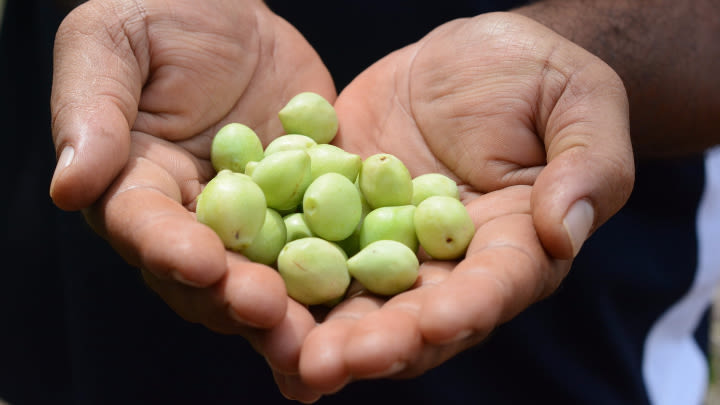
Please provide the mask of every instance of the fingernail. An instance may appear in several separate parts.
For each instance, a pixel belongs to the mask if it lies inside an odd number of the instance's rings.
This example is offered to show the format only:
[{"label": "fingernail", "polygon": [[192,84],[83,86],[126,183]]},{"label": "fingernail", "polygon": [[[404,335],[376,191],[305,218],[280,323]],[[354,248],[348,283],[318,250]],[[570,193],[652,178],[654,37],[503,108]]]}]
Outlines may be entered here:
[{"label": "fingernail", "polygon": [[461,341],[467,338],[472,335],[474,331],[470,329],[466,329],[460,331],[455,335],[448,339],[443,342],[445,344],[453,343]]},{"label": "fingernail", "polygon": [[573,250],[573,256],[577,255],[584,242],[587,238],[594,221],[594,210],[592,206],[588,201],[583,199],[576,202],[571,207],[563,220],[563,224],[571,242]]},{"label": "fingernail", "polygon": [[384,370],[373,374],[369,376],[366,376],[366,378],[379,378],[391,376],[405,369],[406,367],[406,362],[399,361],[392,364],[391,366]]},{"label": "fingernail", "polygon": [[176,271],[173,271],[171,274],[172,278],[179,282],[188,286],[196,288],[200,288],[204,287],[203,285],[193,282],[185,278],[183,275]]},{"label": "fingernail", "polygon": [[254,328],[259,328],[263,327],[259,324],[251,322],[244,318],[231,307],[231,308],[228,309],[228,315],[234,320],[242,325],[247,326]]},{"label": "fingernail", "polygon": [[63,149],[60,155],[51,181],[50,189],[51,195],[55,184],[56,180],[61,173],[66,168],[71,164],[74,157],[75,152],[73,147],[67,144]]}]

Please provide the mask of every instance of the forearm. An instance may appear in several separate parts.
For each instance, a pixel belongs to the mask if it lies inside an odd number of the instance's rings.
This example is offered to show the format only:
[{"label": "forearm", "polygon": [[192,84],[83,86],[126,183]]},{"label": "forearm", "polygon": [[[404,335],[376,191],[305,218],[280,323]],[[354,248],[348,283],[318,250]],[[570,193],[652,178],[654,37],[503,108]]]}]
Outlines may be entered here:
[{"label": "forearm", "polygon": [[611,66],[621,77],[627,89],[630,104],[631,130],[635,151],[639,157],[673,156],[695,153],[720,142],[720,25],[720,11],[715,0],[691,0],[680,3],[667,0],[640,1],[624,0],[545,0],[514,10],[544,24],[598,56]]}]

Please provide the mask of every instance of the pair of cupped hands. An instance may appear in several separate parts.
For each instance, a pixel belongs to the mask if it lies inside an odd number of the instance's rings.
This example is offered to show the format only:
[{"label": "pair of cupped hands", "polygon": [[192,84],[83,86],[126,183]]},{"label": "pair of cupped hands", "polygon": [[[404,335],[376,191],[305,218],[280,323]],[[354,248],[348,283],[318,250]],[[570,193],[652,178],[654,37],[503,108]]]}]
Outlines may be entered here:
[{"label": "pair of cupped hands", "polygon": [[[370,66],[337,96],[331,76],[316,52],[297,30],[258,1],[137,0],[133,1],[91,0],[73,11],[64,21],[56,36],[52,100],[52,130],[59,158],[50,193],[58,208],[83,211],[87,221],[128,263],[141,269],[145,280],[183,319],[203,324],[215,332],[244,335],[271,366],[277,385],[285,396],[307,402],[336,391],[356,379],[391,377],[406,378],[421,374],[484,339],[496,327],[554,291],[568,273],[572,260],[588,236],[624,204],[633,186],[634,172],[625,89],[613,70],[596,57],[533,20],[515,13],[494,13],[447,22],[413,44],[393,52]],[[341,126],[334,144],[364,157],[380,152],[395,154],[415,176],[434,171],[456,179],[477,231],[464,259],[457,262],[424,261],[415,288],[389,299],[359,293],[335,307],[319,322],[307,308],[288,298],[278,272],[225,249],[217,236],[193,217],[196,197],[214,173],[209,157],[212,136],[227,122],[241,122],[256,130],[265,145],[283,132],[276,114],[291,97],[303,91],[315,91],[334,103]]]}]

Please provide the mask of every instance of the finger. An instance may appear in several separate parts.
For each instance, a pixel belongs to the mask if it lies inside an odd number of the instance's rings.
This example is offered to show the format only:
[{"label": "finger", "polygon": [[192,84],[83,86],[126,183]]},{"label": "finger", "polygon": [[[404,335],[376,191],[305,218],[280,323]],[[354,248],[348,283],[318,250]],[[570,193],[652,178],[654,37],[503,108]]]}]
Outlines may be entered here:
[{"label": "finger", "polygon": [[433,293],[427,295],[422,307],[420,317],[420,326],[423,336],[428,342],[438,344],[457,342],[472,336],[486,336],[498,325],[510,319],[529,306],[554,291],[569,269],[569,262],[552,261],[547,256],[535,233],[530,214],[512,214],[493,219],[480,227],[468,250],[466,258],[460,262],[448,279],[433,289]]},{"label": "finger", "polygon": [[175,313],[188,322],[200,324],[215,332],[225,334],[234,334],[246,336],[250,333],[251,327],[233,318],[227,310],[227,306],[218,288],[196,288],[171,280],[159,278],[147,270],[142,269],[142,275],[145,282]]},{"label": "finger", "polygon": [[315,320],[306,307],[287,297],[286,296],[287,310],[283,319],[271,329],[257,332],[251,342],[257,351],[263,354],[272,369],[287,375],[294,375],[299,373],[299,362],[302,345],[306,337],[316,325]]},{"label": "finger", "polygon": [[298,375],[292,375],[284,374],[273,369],[273,377],[275,382],[282,394],[286,399],[298,401],[304,403],[311,403],[315,402],[321,398],[321,394],[314,391],[303,383],[301,379]]},{"label": "finger", "polygon": [[100,235],[104,236],[122,257],[131,264],[149,270],[162,279],[170,277],[193,286],[201,287],[210,285],[220,280],[226,271],[225,247],[215,233],[208,227],[198,222],[185,205],[190,206],[200,191],[201,178],[207,175],[208,168],[203,169],[203,162],[197,162],[188,154],[169,143],[143,134],[135,133],[133,137],[133,157],[103,198],[95,205],[84,212],[88,221]]},{"label": "finger", "polygon": [[628,103],[622,81],[607,65],[579,48],[566,45],[547,57],[548,70],[544,77],[544,89],[562,88],[551,110],[543,112],[543,105],[539,107],[547,155],[548,163],[535,182],[532,199],[533,220],[543,244],[554,257],[568,259],[574,257],[591,232],[617,212],[629,198],[634,182],[634,164],[629,132]]},{"label": "finger", "polygon": [[[143,270],[143,275],[146,282],[172,309],[187,321],[202,324],[214,331],[227,334],[238,334],[253,338],[254,328],[271,328],[282,323],[286,317],[287,301],[283,283],[272,269],[248,261],[239,255],[228,252],[228,272],[217,284],[203,288],[194,287],[172,280],[159,278],[147,270]],[[277,339],[277,335],[282,335],[282,330],[269,335]],[[271,355],[281,357],[274,351]],[[292,320],[299,318],[295,315]]]},{"label": "finger", "polygon": [[427,344],[422,337],[419,327],[419,313],[426,295],[432,293],[434,287],[443,283],[450,274],[455,263],[431,261],[423,263],[419,270],[418,278],[412,290],[404,292],[393,297],[379,309],[371,312],[356,321],[349,333],[345,346],[344,354],[347,369],[354,379],[397,377],[404,378],[417,375],[449,358],[452,354],[445,348]]},{"label": "finger", "polygon": [[357,320],[366,314],[379,308],[382,303],[381,299],[361,294],[341,303],[329,314],[325,321],[310,332],[305,340],[300,357],[300,373],[305,383],[322,393],[332,393],[339,390],[351,381],[351,376],[345,364],[344,348],[351,329]]},{"label": "finger", "polygon": [[[116,251],[130,264],[146,269],[161,278],[171,278],[196,287],[204,287],[214,284],[224,276],[227,268],[224,246],[212,229],[198,222],[191,213],[179,203],[180,196],[170,196],[168,192],[176,192],[177,185],[152,163],[146,160],[138,160],[129,164],[126,175],[119,184],[115,185],[108,197],[96,207],[87,211],[88,220],[100,234],[105,236]],[[152,173],[157,181],[147,177],[142,173]]]},{"label": "finger", "polygon": [[430,367],[440,363],[440,358],[447,359],[441,355],[438,348],[425,346],[419,338],[417,315],[421,295],[426,288],[441,283],[448,275],[453,265],[449,262],[429,262],[422,265],[414,289],[398,295],[383,305],[384,298],[364,294],[348,299],[333,310],[326,321],[315,329],[306,339],[301,356],[301,374],[305,382],[314,389],[325,394],[337,392],[355,379],[390,377],[400,375],[416,375]]},{"label": "finger", "polygon": [[[278,273],[273,269],[264,265],[251,262],[243,256],[228,251],[228,272],[223,286],[221,283],[222,295],[226,303],[230,316],[244,323],[260,328],[267,328],[276,326],[288,316],[288,301],[284,282]],[[303,318],[298,313],[295,306],[293,306],[294,311],[291,318],[286,321],[291,322]],[[312,318],[307,313],[303,329],[307,329],[308,320]],[[305,336],[298,331],[298,338]]]},{"label": "finger", "polygon": [[50,195],[57,206],[66,210],[77,210],[88,206],[100,196],[127,161],[129,150],[129,130],[135,118],[143,79],[147,74],[145,65],[141,60],[146,50],[140,36],[143,30],[140,18],[133,20],[127,18],[131,3],[115,2],[113,7],[103,7],[101,2],[89,2],[77,8],[63,21],[56,35],[51,101],[52,129],[58,161],[50,188]]}]

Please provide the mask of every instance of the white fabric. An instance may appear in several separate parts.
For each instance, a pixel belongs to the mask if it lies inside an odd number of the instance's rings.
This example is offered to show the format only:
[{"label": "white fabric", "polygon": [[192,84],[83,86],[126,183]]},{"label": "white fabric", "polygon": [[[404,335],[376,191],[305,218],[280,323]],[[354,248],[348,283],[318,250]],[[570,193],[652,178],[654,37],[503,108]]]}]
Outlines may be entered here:
[{"label": "white fabric", "polygon": [[716,147],[707,153],[705,161],[706,177],[705,189],[701,199],[696,219],[698,246],[698,266],[692,286],[686,295],[659,318],[650,330],[645,342],[643,361],[643,374],[650,402],[655,405],[685,405],[702,404],[707,390],[709,379],[708,359],[696,343],[693,335],[703,314],[711,304],[715,290],[720,283],[720,147]]}]

